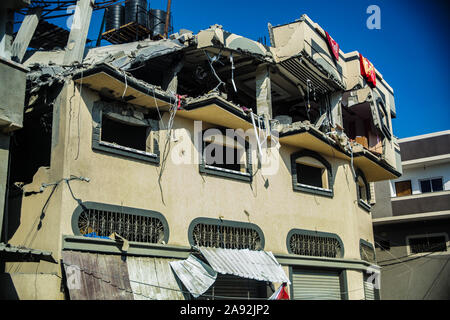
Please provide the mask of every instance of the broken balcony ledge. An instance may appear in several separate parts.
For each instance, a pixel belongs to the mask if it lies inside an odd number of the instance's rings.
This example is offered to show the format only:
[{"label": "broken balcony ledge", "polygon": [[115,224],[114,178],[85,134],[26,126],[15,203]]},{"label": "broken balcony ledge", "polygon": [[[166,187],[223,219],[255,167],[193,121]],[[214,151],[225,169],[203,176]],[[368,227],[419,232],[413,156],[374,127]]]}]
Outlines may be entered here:
[{"label": "broken balcony ledge", "polygon": [[165,107],[176,102],[177,97],[173,94],[163,90],[159,87],[138,79],[126,72],[108,63],[103,63],[87,66],[84,64],[74,64],[69,66],[34,64],[31,68],[32,71],[28,74],[27,79],[30,83],[32,88],[30,92],[38,91],[40,87],[50,86],[54,83],[63,83],[71,79],[77,83],[88,87],[93,90],[107,95],[116,100],[124,100],[129,103],[145,107],[154,107],[158,106]]},{"label": "broken balcony ledge", "polygon": [[345,160],[351,160],[353,156],[354,163],[364,171],[369,182],[394,179],[402,175],[384,159],[380,156],[376,155],[357,142],[350,142],[345,133],[340,133],[333,131],[327,134],[322,132],[316,128],[307,120],[302,122],[296,122],[289,125],[281,125],[277,126],[280,136],[279,140],[281,144],[285,144],[297,147],[309,149],[331,157],[339,158]]},{"label": "broken balcony ledge", "polygon": [[248,130],[253,128],[251,118],[249,113],[250,109],[243,108],[227,100],[227,99],[217,92],[212,92],[205,95],[193,98],[187,98],[184,100],[184,104],[181,110],[178,110],[176,114],[181,117],[196,121],[201,121],[226,128]]},{"label": "broken balcony ledge", "polygon": [[346,135],[341,133],[341,138],[336,134],[336,136],[332,135],[333,131],[328,134],[324,133],[316,128],[308,121],[299,121],[288,125],[282,124],[275,126],[276,130],[279,131],[280,143],[306,148],[315,151],[317,151],[326,155],[348,160],[351,156],[351,152],[348,147]]},{"label": "broken balcony ledge", "polygon": [[178,100],[175,94],[163,90],[159,87],[138,79],[126,72],[107,63],[101,63],[85,69],[78,70],[71,75],[73,80],[79,84],[85,85],[91,89],[118,101],[124,100],[128,103],[147,108],[157,108],[161,107],[162,111],[167,111],[169,106],[175,103]]}]

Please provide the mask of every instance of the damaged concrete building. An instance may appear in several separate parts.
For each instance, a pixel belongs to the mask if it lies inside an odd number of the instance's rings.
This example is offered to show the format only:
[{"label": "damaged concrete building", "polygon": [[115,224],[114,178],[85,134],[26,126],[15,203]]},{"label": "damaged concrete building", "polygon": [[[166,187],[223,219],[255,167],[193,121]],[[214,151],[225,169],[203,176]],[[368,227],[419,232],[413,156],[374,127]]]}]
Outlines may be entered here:
[{"label": "damaged concrete building", "polygon": [[[392,130],[395,107],[393,91],[379,71],[369,64],[370,76],[361,72],[369,61],[356,52],[345,53],[333,46],[334,40],[315,22],[304,14],[299,20],[285,25],[269,26],[270,46],[227,32],[218,24],[194,34],[186,29],[161,40],[144,40],[89,49],[80,61],[66,62],[68,50],[36,51],[22,62],[28,68],[23,128],[12,137],[7,224],[3,231],[6,242],[13,246],[37,248],[50,252],[55,262],[5,262],[4,271],[8,276],[2,287],[10,286],[20,299],[223,299],[227,298],[266,299],[285,283],[291,299],[379,299],[378,289],[369,281],[376,267],[371,214],[371,182],[395,179],[401,175],[399,148]],[[239,152],[241,162],[209,161],[204,153],[210,145]],[[208,128],[220,133],[228,129],[255,133],[253,137],[220,140],[207,135]],[[31,279],[38,284],[37,289],[27,284]]]}]

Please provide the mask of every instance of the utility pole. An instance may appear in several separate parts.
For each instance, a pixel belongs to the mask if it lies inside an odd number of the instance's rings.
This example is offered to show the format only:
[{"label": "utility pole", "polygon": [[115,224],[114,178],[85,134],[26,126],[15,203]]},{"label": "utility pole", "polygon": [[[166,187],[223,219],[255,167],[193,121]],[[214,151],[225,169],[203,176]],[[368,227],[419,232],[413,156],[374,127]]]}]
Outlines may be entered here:
[{"label": "utility pole", "polygon": [[169,26],[170,22],[171,4],[171,0],[168,0],[166,14],[165,30],[164,32],[165,38],[168,38]]}]

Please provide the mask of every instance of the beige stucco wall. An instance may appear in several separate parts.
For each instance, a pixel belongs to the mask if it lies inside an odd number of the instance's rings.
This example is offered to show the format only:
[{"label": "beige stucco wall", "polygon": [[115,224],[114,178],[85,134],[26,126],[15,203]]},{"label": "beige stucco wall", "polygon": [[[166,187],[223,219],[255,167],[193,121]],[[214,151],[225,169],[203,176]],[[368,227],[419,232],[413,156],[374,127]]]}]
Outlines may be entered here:
[{"label": "beige stucco wall", "polygon": [[55,274],[43,274],[39,272],[39,265],[34,269],[38,271],[34,273],[8,273],[0,275],[0,283],[2,286],[0,289],[0,295],[3,294],[5,299],[34,300],[60,300],[64,299],[64,294],[61,290],[60,276]]},{"label": "beige stucco wall", "polygon": [[[92,119],[91,114],[94,101],[99,99],[98,94],[86,88],[82,88],[82,100],[78,88],[74,90],[73,83],[69,83],[61,95],[60,104],[55,107],[54,115],[61,120],[53,122],[59,129],[54,131],[51,168],[39,170],[30,189],[38,190],[42,183],[54,182],[71,175],[88,177],[91,182],[71,181],[74,196],[82,200],[159,211],[164,215],[168,222],[170,232],[169,245],[189,246],[187,229],[191,221],[199,216],[254,223],[262,229],[265,237],[265,250],[275,253],[288,253],[286,246],[286,236],[291,229],[296,228],[335,233],[343,239],[346,259],[360,259],[359,246],[360,238],[373,243],[373,234],[371,226],[371,215],[358,206],[356,188],[349,163],[343,160],[324,157],[330,162],[335,178],[333,199],[293,191],[290,170],[290,154],[299,150],[288,146],[282,146],[278,174],[264,177],[258,172],[251,183],[236,181],[219,177],[200,175],[198,164],[173,164],[170,153],[161,180],[161,191],[158,182],[161,167],[131,159],[92,150]],[[52,188],[46,188],[44,192],[23,198],[21,223],[20,227],[10,242],[15,246],[24,243],[29,232],[33,233],[32,247],[52,251],[55,259],[60,260],[61,235],[72,235],[71,220],[74,211],[78,204],[72,197],[66,184],[61,183],[51,198],[40,231],[36,230],[33,224],[40,214]],[[170,142],[177,152],[184,150],[187,157],[192,140],[187,133],[193,131],[194,121],[176,117],[174,123],[176,142]],[[60,274],[60,266],[55,264],[46,264],[43,270]],[[353,284],[348,288],[362,284],[359,278],[350,273],[347,279]],[[34,272],[32,264],[23,264],[19,272]],[[162,129],[159,143],[162,155],[166,135]],[[253,154],[254,171],[256,169],[256,154]],[[168,117],[167,113],[162,119],[167,125]]]}]

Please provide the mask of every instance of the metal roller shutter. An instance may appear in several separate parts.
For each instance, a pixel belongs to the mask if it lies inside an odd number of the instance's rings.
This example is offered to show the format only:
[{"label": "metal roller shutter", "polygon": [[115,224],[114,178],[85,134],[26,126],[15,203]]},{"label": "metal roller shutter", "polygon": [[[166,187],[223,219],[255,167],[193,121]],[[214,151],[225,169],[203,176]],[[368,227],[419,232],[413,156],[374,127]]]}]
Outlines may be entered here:
[{"label": "metal roller shutter", "polygon": [[198,299],[216,300],[233,299],[244,299],[267,298],[267,291],[266,282],[247,279],[235,276],[227,275],[223,275],[219,274],[215,282],[207,292],[202,296]]},{"label": "metal roller shutter", "polygon": [[340,278],[340,272],[335,271],[315,270],[310,270],[296,269],[294,268],[292,272],[293,300],[342,300]]},{"label": "metal roller shutter", "polygon": [[368,276],[364,276],[364,288],[365,300],[376,300],[375,295],[375,289],[373,283],[369,282],[368,279],[369,278]]}]

